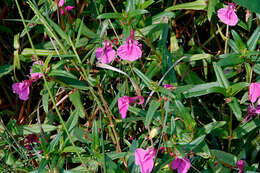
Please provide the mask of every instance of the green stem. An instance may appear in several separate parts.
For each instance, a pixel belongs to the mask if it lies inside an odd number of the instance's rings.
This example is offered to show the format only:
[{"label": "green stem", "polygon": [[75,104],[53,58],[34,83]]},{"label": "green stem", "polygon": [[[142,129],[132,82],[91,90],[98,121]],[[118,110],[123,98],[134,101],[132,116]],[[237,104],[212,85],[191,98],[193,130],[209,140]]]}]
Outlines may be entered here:
[{"label": "green stem", "polygon": [[106,167],[105,152],[104,146],[103,131],[102,117],[100,111],[99,114],[100,121],[101,135],[101,142],[102,148],[103,162],[104,163],[103,167],[104,171],[103,169],[104,173],[106,173],[107,172]]},{"label": "green stem", "polygon": [[226,34],[225,38],[226,36],[225,40],[226,38],[225,42],[225,46],[224,53],[227,54],[228,52],[228,47],[229,33],[229,25],[227,25],[226,30]]},{"label": "green stem", "polygon": [[232,151],[231,150],[231,146],[232,134],[232,111],[230,108],[230,116],[229,127],[229,131],[228,144],[228,152]]},{"label": "green stem", "polygon": [[[48,84],[45,75],[42,75],[45,84],[51,99],[54,106],[57,114],[65,131],[68,136],[71,143],[74,148],[76,148],[76,147],[68,130],[65,125],[65,123],[57,107],[53,96],[51,92]],[[22,20],[24,26],[30,43],[35,55],[37,61],[39,61],[39,59],[36,52],[35,48],[32,41],[27,27],[25,23],[23,15],[20,8],[19,4],[17,0],[15,0],[19,13],[20,16]],[[76,149],[76,153],[82,163],[86,169],[87,171],[87,167],[78,151]],[[42,74],[44,74],[43,67],[40,67],[40,70]]]}]

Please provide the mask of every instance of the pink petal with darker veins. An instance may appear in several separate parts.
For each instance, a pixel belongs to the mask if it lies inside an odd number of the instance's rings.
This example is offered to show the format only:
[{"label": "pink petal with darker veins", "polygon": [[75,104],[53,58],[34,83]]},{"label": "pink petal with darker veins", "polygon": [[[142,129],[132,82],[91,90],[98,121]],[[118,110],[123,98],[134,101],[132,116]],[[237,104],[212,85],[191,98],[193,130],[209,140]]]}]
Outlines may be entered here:
[{"label": "pink petal with darker veins", "polygon": [[141,148],[139,148],[135,150],[135,164],[140,166],[141,173],[150,173],[152,170],[154,165],[154,161],[153,160],[155,156],[156,152],[156,150],[152,149],[145,150]]},{"label": "pink petal with darker veins", "polygon": [[137,59],[141,58],[142,54],[141,48],[139,46],[138,41],[134,40],[129,40],[129,41],[125,43],[126,44],[120,46],[117,51],[118,56],[122,59],[124,60],[133,61],[137,60]]},{"label": "pink petal with darker veins", "polygon": [[104,48],[97,48],[95,54],[96,52],[96,56],[98,60],[105,64],[109,64],[110,63],[114,60],[115,56],[115,50],[112,49],[112,47],[108,47],[110,48],[105,48],[105,51]]},{"label": "pink petal with darker veins", "polygon": [[130,97],[128,96],[123,96],[125,97],[121,97],[118,99],[118,103],[119,113],[120,113],[122,118],[125,119],[128,111],[129,106],[131,103],[135,103],[139,98],[140,100],[141,101],[136,104],[140,104],[144,103],[144,98],[141,96]]},{"label": "pink petal with darker veins", "polygon": [[219,19],[224,23],[230,26],[235,26],[237,24],[238,20],[238,18],[235,12],[235,8],[234,4],[228,4],[226,8],[222,8],[218,10],[217,14]]},{"label": "pink petal with darker veins", "polygon": [[29,88],[31,84],[32,83],[28,80],[26,80],[18,83],[14,83],[12,86],[12,88],[14,92],[15,93],[19,95],[19,99],[24,100],[24,101],[28,100],[29,96],[30,89]]},{"label": "pink petal with darker veins", "polygon": [[177,169],[178,173],[187,173],[191,166],[191,164],[188,158],[183,158],[185,159],[179,158],[176,157],[174,161],[170,164],[168,165],[171,166],[172,164],[172,168],[173,170]]},{"label": "pink petal with darker veins", "polygon": [[[251,83],[249,89],[249,98],[252,103],[255,103],[258,98],[260,95],[260,83]],[[258,100],[258,104],[260,104],[260,100]]]},{"label": "pink petal with darker veins", "polygon": [[123,96],[125,97],[120,97],[118,100],[119,113],[120,113],[122,118],[125,119],[127,114],[130,102],[130,97],[128,96]]}]

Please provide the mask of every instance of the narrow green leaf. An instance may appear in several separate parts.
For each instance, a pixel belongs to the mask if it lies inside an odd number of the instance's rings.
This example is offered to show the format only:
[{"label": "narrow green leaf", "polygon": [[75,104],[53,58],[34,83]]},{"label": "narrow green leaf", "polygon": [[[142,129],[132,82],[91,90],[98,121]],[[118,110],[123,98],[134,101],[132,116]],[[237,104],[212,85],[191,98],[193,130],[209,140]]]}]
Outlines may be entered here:
[{"label": "narrow green leaf", "polygon": [[84,118],[85,116],[85,111],[82,103],[81,100],[79,91],[77,90],[76,92],[70,95],[69,96],[70,101],[72,102],[75,107],[77,111],[77,112],[81,118]]},{"label": "narrow green leaf", "polygon": [[207,8],[206,0],[196,0],[196,1],[184,3],[175,5],[175,6],[170,7],[165,10],[165,11],[180,10],[186,9],[191,10],[205,10],[206,6]]},{"label": "narrow green leaf", "polygon": [[[205,95],[210,93],[214,93],[216,91],[214,90],[209,90],[216,87],[219,87],[219,84],[216,82],[211,82],[209,83],[196,85],[192,85],[188,88],[182,91],[181,91],[186,98],[195,97]],[[181,87],[176,88],[179,89],[181,89]],[[182,87],[184,87],[183,85]]]},{"label": "narrow green leaf", "polygon": [[235,30],[231,30],[231,33],[233,37],[237,47],[240,52],[244,52],[246,48],[246,46],[243,41],[239,35]]},{"label": "narrow green leaf", "polygon": [[233,138],[235,139],[239,139],[246,135],[252,131],[256,129],[259,129],[260,127],[260,119],[256,119],[254,120],[249,121],[251,122],[246,122],[242,124],[233,131]]},{"label": "narrow green leaf", "polygon": [[149,107],[147,114],[146,113],[145,126],[147,127],[149,126],[156,111],[159,107],[161,103],[159,101],[153,100],[152,100]]},{"label": "narrow green leaf", "polygon": [[232,100],[230,101],[232,102],[228,103],[229,107],[230,107],[235,115],[237,120],[240,121],[242,120],[242,112],[239,104],[237,99],[234,97],[229,98]]},{"label": "narrow green leaf", "polygon": [[225,67],[232,66],[243,63],[246,60],[243,58],[241,58],[240,54],[225,54],[221,55],[218,57],[222,59],[218,61],[217,64],[218,66]]},{"label": "narrow green leaf", "polygon": [[99,152],[99,140],[98,129],[97,125],[96,120],[94,120],[92,130],[92,141],[91,148],[93,152]]},{"label": "narrow green leaf", "polygon": [[151,89],[152,88],[151,83],[152,81],[140,71],[136,68],[134,67],[133,69],[135,73],[139,76],[148,88]]},{"label": "narrow green leaf", "polygon": [[246,8],[251,12],[253,12],[260,13],[260,1],[258,0],[249,0],[251,1],[243,0],[232,0],[239,5],[244,7]]},{"label": "narrow green leaf", "polygon": [[6,75],[13,71],[13,65],[7,64],[0,66],[0,78],[4,76],[5,75]]},{"label": "narrow green leaf", "polygon": [[236,83],[230,86],[227,90],[227,92],[229,96],[233,96],[237,93],[239,92],[246,87],[250,86],[249,85],[249,83],[243,82],[238,82],[240,83]]},{"label": "narrow green leaf", "polygon": [[211,18],[214,11],[215,13],[215,7],[217,3],[217,0],[210,0],[208,3],[208,7],[207,14],[208,20],[211,21]]},{"label": "narrow green leaf", "polygon": [[221,67],[218,66],[216,62],[214,62],[213,65],[214,69],[217,79],[218,82],[220,86],[226,88],[226,90],[229,86],[229,83],[227,79],[224,74],[224,73],[221,68]]},{"label": "narrow green leaf", "polygon": [[[248,40],[247,43],[248,49],[251,51],[255,50],[256,46],[257,46],[260,35],[260,26],[258,26],[254,32]],[[260,1],[259,2],[260,4]]]},{"label": "narrow green leaf", "polygon": [[99,19],[123,19],[123,15],[120,13],[104,13],[100,15],[96,18]]},{"label": "narrow green leaf", "polygon": [[73,152],[78,152],[81,153],[86,151],[83,149],[83,148],[75,146],[76,147],[70,146],[68,146],[64,148],[62,152],[62,153]]},{"label": "narrow green leaf", "polygon": [[[34,133],[40,133],[40,129],[38,124],[34,124],[30,125],[25,125],[21,128],[23,129],[23,134],[26,135]],[[44,129],[44,132],[49,132],[53,131],[57,129],[57,126],[50,125],[48,124],[42,124],[42,128]]]},{"label": "narrow green leaf", "polygon": [[225,165],[233,166],[234,167],[236,166],[237,158],[237,157],[229,153],[223,152],[225,151],[215,150],[210,150],[211,154],[216,157],[217,160],[221,163]]}]

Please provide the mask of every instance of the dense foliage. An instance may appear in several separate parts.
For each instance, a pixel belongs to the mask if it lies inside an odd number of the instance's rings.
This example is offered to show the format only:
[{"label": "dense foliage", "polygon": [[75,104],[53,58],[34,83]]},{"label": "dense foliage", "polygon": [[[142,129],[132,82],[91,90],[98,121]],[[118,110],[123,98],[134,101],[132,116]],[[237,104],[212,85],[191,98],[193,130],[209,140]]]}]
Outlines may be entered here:
[{"label": "dense foliage", "polygon": [[193,172],[241,172],[260,172],[260,146],[260,99],[260,64],[259,60],[260,38],[260,0],[236,0],[228,2],[220,0],[170,0],[166,1],[142,0],[108,1],[74,0],[2,0],[0,10],[0,88],[0,172],[7,172],[131,172],[176,172],[180,173]]}]

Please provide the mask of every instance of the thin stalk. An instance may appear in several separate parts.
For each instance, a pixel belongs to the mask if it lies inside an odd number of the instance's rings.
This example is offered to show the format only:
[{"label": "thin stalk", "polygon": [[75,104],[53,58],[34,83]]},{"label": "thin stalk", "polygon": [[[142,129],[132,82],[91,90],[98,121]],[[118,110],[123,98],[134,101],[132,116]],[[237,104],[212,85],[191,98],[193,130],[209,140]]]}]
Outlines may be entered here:
[{"label": "thin stalk", "polygon": [[101,142],[102,148],[103,162],[104,164],[103,169],[104,173],[106,173],[107,172],[106,167],[105,153],[104,144],[103,134],[103,130],[102,117],[100,112],[99,114],[100,121],[101,135]]},{"label": "thin stalk", "polygon": [[231,146],[232,134],[232,111],[230,108],[230,116],[229,127],[229,131],[228,144],[228,152],[232,151],[231,150]]},{"label": "thin stalk", "polygon": [[225,46],[224,53],[227,54],[228,52],[228,47],[229,33],[229,25],[227,25],[226,30],[226,37],[225,35],[226,39],[225,42]]},{"label": "thin stalk", "polygon": [[[40,71],[44,80],[44,82],[45,84],[51,99],[54,106],[57,114],[65,131],[68,136],[71,143],[74,148],[76,148],[76,147],[68,130],[65,125],[65,123],[56,105],[56,103],[54,99],[53,95],[50,90],[49,86],[47,82],[47,80],[44,74],[43,68],[41,67],[40,66]],[[19,13],[20,16],[22,20],[24,26],[30,43],[35,55],[37,61],[39,61],[39,59],[36,52],[35,48],[29,33],[27,26],[26,26],[22,12],[20,8],[20,6],[17,0],[15,0]],[[76,154],[79,158],[82,163],[86,169],[87,171],[87,167],[81,156],[77,150],[76,149]]]},{"label": "thin stalk", "polygon": [[[116,140],[117,150],[118,152],[122,152],[120,145],[119,138],[117,132],[115,128],[115,126],[113,122],[112,115],[113,117],[112,113],[110,116],[111,110],[110,112],[109,107],[102,94],[102,91],[100,87],[98,87],[99,95],[104,106],[105,106],[105,110],[110,122],[110,126],[112,127],[112,130]],[[124,164],[127,169],[128,167],[127,163],[124,158],[122,158]]]}]

